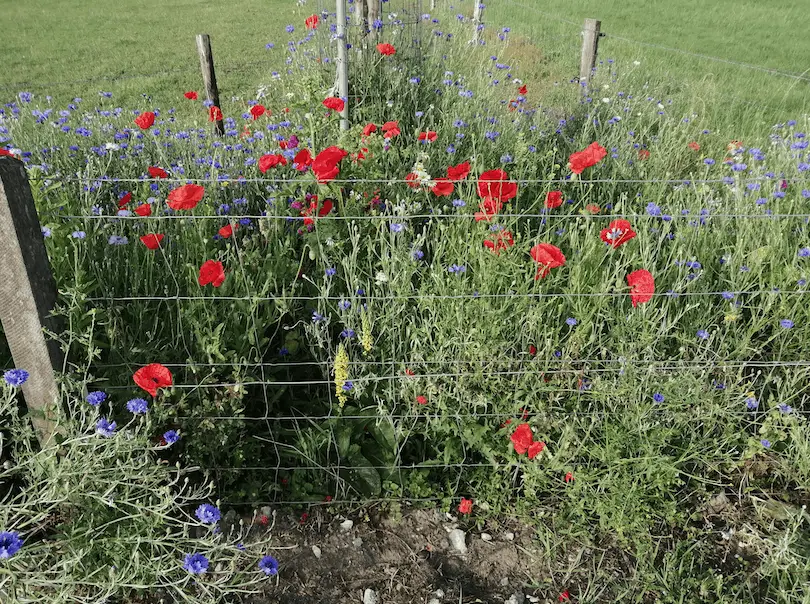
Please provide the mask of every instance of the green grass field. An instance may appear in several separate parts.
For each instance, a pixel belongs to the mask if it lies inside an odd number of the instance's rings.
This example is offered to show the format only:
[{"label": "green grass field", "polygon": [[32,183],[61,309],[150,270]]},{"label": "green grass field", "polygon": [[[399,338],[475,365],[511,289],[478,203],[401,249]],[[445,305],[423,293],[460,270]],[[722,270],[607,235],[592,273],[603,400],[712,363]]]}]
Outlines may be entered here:
[{"label": "green grass field", "polygon": [[[807,109],[810,96],[810,37],[806,36],[804,14],[810,7],[810,1],[772,2],[719,0],[699,3],[683,0],[636,3],[611,0],[603,2],[548,0],[493,0],[485,9],[484,20],[493,30],[508,26],[538,46],[545,60],[538,62],[535,49],[528,50],[523,62],[535,70],[538,79],[554,80],[577,76],[582,20],[587,17],[600,19],[605,36],[600,43],[600,58],[640,60],[639,75],[692,99],[696,110],[712,112],[730,126],[742,130],[800,114]],[[266,83],[271,70],[280,67],[280,53],[267,52],[264,44],[275,41],[281,23],[299,22],[302,15],[317,11],[320,4],[312,0],[300,7],[294,0],[238,0],[227,5],[209,1],[167,1],[119,2],[113,11],[101,0],[38,0],[28,3],[6,0],[0,4],[0,31],[4,31],[4,67],[0,76],[0,95],[6,96],[24,89],[56,96],[87,95],[104,89],[116,92],[120,103],[133,103],[143,95],[174,98],[177,90],[201,87],[194,37],[198,32],[211,34],[222,98],[247,95],[258,83]],[[803,76],[803,80],[618,39],[614,35],[652,45],[671,48]],[[472,13],[472,0],[438,0],[437,14]],[[108,77],[112,80],[70,84],[61,82]],[[161,76],[137,76],[171,71]]]}]

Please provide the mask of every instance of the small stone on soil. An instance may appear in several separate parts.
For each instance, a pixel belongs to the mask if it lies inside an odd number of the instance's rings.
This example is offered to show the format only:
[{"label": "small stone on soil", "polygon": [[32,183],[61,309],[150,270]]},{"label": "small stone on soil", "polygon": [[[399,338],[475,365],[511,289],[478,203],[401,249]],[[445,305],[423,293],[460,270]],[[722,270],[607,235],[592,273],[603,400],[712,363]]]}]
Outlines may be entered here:
[{"label": "small stone on soil", "polygon": [[316,545],[312,545],[312,551],[314,555],[317,559],[321,559],[322,552],[320,547]]},{"label": "small stone on soil", "polygon": [[491,535],[487,533],[482,533],[481,535],[481,539],[486,542],[491,542],[493,539]]},{"label": "small stone on soil", "polygon": [[352,529],[354,524],[352,520],[348,519],[344,521],[343,521],[340,526],[342,530],[347,531],[351,530]]},{"label": "small stone on soil", "polygon": [[463,530],[459,529],[455,529],[449,532],[448,537],[451,545],[453,549],[454,549],[462,554],[467,554],[466,536]]},{"label": "small stone on soil", "polygon": [[524,594],[520,593],[514,593],[509,599],[504,602],[504,604],[523,604],[525,600]]},{"label": "small stone on soil", "polygon": [[512,532],[507,532],[504,536],[507,541],[513,541],[515,537],[515,534]]},{"label": "small stone on soil", "polygon": [[365,590],[363,597],[363,604],[379,604],[379,598],[376,592],[369,588]]}]

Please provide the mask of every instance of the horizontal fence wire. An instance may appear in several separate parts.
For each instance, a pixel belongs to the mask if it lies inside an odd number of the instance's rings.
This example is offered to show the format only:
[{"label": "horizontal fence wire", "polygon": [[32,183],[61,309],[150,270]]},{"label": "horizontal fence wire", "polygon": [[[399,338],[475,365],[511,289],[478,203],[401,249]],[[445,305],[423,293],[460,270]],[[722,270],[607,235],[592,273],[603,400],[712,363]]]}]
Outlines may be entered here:
[{"label": "horizontal fence wire", "polygon": [[[136,215],[101,215],[52,214],[48,217],[68,220],[113,221],[207,220],[236,221],[241,219],[262,220],[281,220],[291,222],[299,222],[307,220],[322,221],[382,221],[444,219],[453,220],[464,220],[477,219],[472,213],[434,214],[405,214],[401,215],[391,214],[342,216],[338,215],[329,215],[321,217],[293,216],[272,214],[268,215],[255,214],[187,215],[174,214],[142,216]],[[556,222],[567,220],[629,219],[636,220],[644,219],[661,221],[690,220],[700,219],[706,221],[714,218],[733,219],[774,219],[791,218],[810,219],[810,213],[768,213],[764,211],[757,214],[682,214],[668,215],[665,219],[660,216],[627,213],[617,214],[557,214],[549,213],[531,214],[499,213],[491,216],[492,219],[517,218],[552,220]]]},{"label": "horizontal fence wire", "polygon": [[[551,293],[514,293],[492,294],[474,292],[470,294],[427,294],[370,296],[370,301],[454,300],[515,299],[574,298],[613,298],[629,296],[628,292],[591,292]],[[89,302],[152,301],[258,301],[338,301],[346,299],[346,296],[189,296],[176,295],[178,296],[134,296],[112,297],[89,297],[84,300]],[[720,296],[731,293],[735,296],[742,295],[807,295],[810,290],[787,290],[770,289],[766,290],[732,291],[690,292],[656,292],[649,295],[656,297],[689,297]]]},{"label": "horizontal fence wire", "polygon": [[[321,183],[307,183],[300,178],[254,177],[227,177],[183,178],[173,177],[167,178],[90,176],[67,176],[40,174],[37,178],[51,182],[100,183],[180,183],[184,184],[199,183],[258,183],[271,184],[275,183],[322,184],[411,184],[415,181],[404,178],[349,178],[345,179],[337,178]],[[580,179],[576,178],[537,178],[493,179],[484,181],[493,185],[505,183],[526,184],[667,184],[680,185],[703,184],[733,184],[747,182],[810,182],[810,176],[789,176],[779,177],[734,175],[722,178],[639,179],[611,178]]]},{"label": "horizontal fence wire", "polygon": [[[484,363],[489,364],[524,364],[528,363],[539,364],[573,364],[577,363],[590,364],[615,364],[631,366],[657,367],[660,363],[664,369],[678,369],[691,366],[705,368],[709,362],[705,360],[672,360],[618,359],[548,359],[536,360],[508,358],[500,359],[487,359],[453,360],[413,360],[407,363],[399,359],[375,361],[349,361],[349,366],[370,366],[415,365],[444,365]],[[227,367],[299,367],[304,366],[313,367],[331,365],[332,361],[271,362],[267,363],[261,362],[254,363],[246,361],[241,363],[161,363],[168,368]],[[718,369],[756,367],[810,367],[810,360],[780,361],[753,361],[720,361],[710,366]],[[115,364],[93,364],[94,367],[108,369],[130,367],[134,363],[119,363]]]},{"label": "horizontal fence wire", "polygon": [[[463,496],[441,496],[416,498],[402,497],[347,499],[313,500],[252,500],[248,501],[228,500],[221,500],[220,505],[243,506],[302,506],[317,507],[346,505],[350,506],[399,503],[407,506],[427,503],[460,502]],[[799,494],[805,495],[805,489],[799,488],[789,491],[772,491],[733,489],[716,492],[712,491],[712,495],[724,494],[730,498],[781,498],[789,500]],[[559,483],[565,483],[561,477]]]}]

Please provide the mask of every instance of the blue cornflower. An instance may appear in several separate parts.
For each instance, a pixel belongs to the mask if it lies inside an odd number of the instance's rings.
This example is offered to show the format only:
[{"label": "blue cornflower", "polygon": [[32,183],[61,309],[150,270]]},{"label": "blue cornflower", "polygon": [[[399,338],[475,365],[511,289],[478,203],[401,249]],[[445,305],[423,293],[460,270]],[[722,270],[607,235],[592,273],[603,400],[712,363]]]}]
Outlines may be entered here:
[{"label": "blue cornflower", "polygon": [[246,548],[243,543],[242,544],[241,542],[237,544],[236,547],[239,551],[246,551]]},{"label": "blue cornflower", "polygon": [[337,271],[334,267],[330,267],[325,270],[325,274],[327,277],[331,277],[335,275]]},{"label": "blue cornflower", "polygon": [[711,166],[716,164],[715,160],[711,158],[708,158],[704,159],[704,164],[708,166]]},{"label": "blue cornflower", "polygon": [[391,223],[390,226],[390,231],[393,232],[398,233],[402,232],[405,228],[405,225],[400,223]]},{"label": "blue cornflower", "polygon": [[181,438],[178,432],[174,430],[169,430],[163,434],[163,439],[168,447],[169,446],[177,442]]},{"label": "blue cornflower", "polygon": [[459,265],[453,264],[448,267],[448,272],[453,273],[461,273],[466,272],[466,266],[464,265]]},{"label": "blue cornflower", "polygon": [[464,207],[466,206],[466,202],[460,199],[457,199],[453,200],[452,205],[455,207]]},{"label": "blue cornflower", "polygon": [[96,424],[96,433],[102,436],[107,437],[112,437],[117,427],[115,420],[111,422],[105,418],[100,418]]},{"label": "blue cornflower", "polygon": [[280,357],[281,356],[288,356],[290,353],[288,348],[287,347],[283,347],[281,348],[280,348],[278,353]]},{"label": "blue cornflower", "polygon": [[462,120],[460,119],[456,119],[453,123],[454,127],[459,128],[466,127],[467,124]]},{"label": "blue cornflower", "polygon": [[18,95],[20,99],[21,102],[25,103],[29,103],[31,102],[33,97],[32,93],[28,92],[20,92]]},{"label": "blue cornflower", "polygon": [[272,556],[266,555],[259,561],[258,565],[259,569],[263,571],[266,575],[271,576],[278,574],[279,562]]},{"label": "blue cornflower", "polygon": [[195,512],[196,517],[202,522],[206,524],[215,524],[220,520],[221,516],[220,510],[215,506],[208,504],[201,504]]},{"label": "blue cornflower", "polygon": [[324,316],[318,312],[317,311],[313,311],[312,318],[313,322],[317,323],[323,320],[324,320]]},{"label": "blue cornflower", "polygon": [[285,27],[286,32],[289,33],[293,33],[295,30],[294,26],[290,24]]},{"label": "blue cornflower", "polygon": [[12,532],[4,531],[0,533],[0,559],[8,559],[17,553],[21,548],[24,542],[17,532]]},{"label": "blue cornflower", "polygon": [[356,334],[356,333],[353,329],[347,328],[342,331],[341,330],[340,336],[345,339],[349,339],[353,338]]},{"label": "blue cornflower", "polygon": [[500,132],[492,131],[487,131],[485,134],[485,138],[490,139],[488,140],[494,141],[500,134]]},{"label": "blue cornflower", "polygon": [[127,245],[128,241],[127,237],[123,236],[116,235],[111,235],[108,241],[109,245]]},{"label": "blue cornflower", "polygon": [[725,291],[720,295],[726,300],[731,300],[734,298],[734,294],[731,292]]},{"label": "blue cornflower", "polygon": [[126,406],[129,411],[134,414],[145,414],[148,410],[148,403],[145,399],[137,398],[131,400],[127,402]]},{"label": "blue cornflower", "polygon": [[353,382],[349,380],[348,380],[343,384],[342,389],[345,391],[351,391],[353,388]]},{"label": "blue cornflower", "polygon": [[793,410],[791,406],[785,403],[781,403],[783,404],[778,405],[778,409],[784,414],[790,414]]},{"label": "blue cornflower", "polygon": [[341,300],[338,304],[339,308],[342,310],[348,310],[351,306],[351,302],[347,300]]},{"label": "blue cornflower", "polygon": [[767,449],[770,448],[771,448],[771,442],[767,439],[762,439],[760,442],[763,447]]},{"label": "blue cornflower", "polygon": [[665,398],[663,394],[659,393],[654,393],[653,398],[654,402],[659,403],[660,403],[664,402]]},{"label": "blue cornflower", "polygon": [[731,166],[731,167],[733,171],[737,171],[738,172],[743,171],[747,169],[747,165],[743,163],[736,163]]},{"label": "blue cornflower", "polygon": [[745,401],[747,409],[752,411],[757,409],[759,405],[759,401],[754,396],[750,396],[745,399]]},{"label": "blue cornflower", "polygon": [[798,256],[802,258],[810,257],[810,247],[803,247],[805,248],[801,248],[798,252]]},{"label": "blue cornflower", "polygon": [[709,337],[709,334],[707,330],[703,329],[699,329],[696,334],[698,338],[705,340]]},{"label": "blue cornflower", "polygon": [[571,317],[570,317],[566,319],[566,324],[570,326],[576,326],[578,322],[575,318]]},{"label": "blue cornflower", "polygon": [[86,233],[83,231],[74,231],[71,235],[72,238],[79,239],[83,239],[86,237]]},{"label": "blue cornflower", "polygon": [[51,229],[47,227],[41,227],[41,231],[44,238],[46,238],[51,237],[52,233]]},{"label": "blue cornflower", "polygon": [[5,381],[9,386],[18,387],[24,384],[29,379],[29,374],[27,371],[20,369],[12,369],[4,372],[3,377]]},{"label": "blue cornflower", "polygon": [[191,574],[202,574],[206,572],[209,566],[209,561],[202,553],[196,553],[192,554],[186,554],[184,559],[183,568]]},{"label": "blue cornflower", "polygon": [[419,84],[421,82],[421,78],[417,76],[409,78],[409,83],[414,84]]},{"label": "blue cornflower", "polygon": [[780,320],[780,327],[787,329],[790,329],[794,327],[794,323],[792,320],[788,319],[784,319]]},{"label": "blue cornflower", "polygon": [[265,46],[265,48],[269,50],[275,48],[275,44],[271,42],[268,42]]},{"label": "blue cornflower", "polygon": [[504,164],[511,163],[513,158],[510,154],[505,154],[501,156],[500,161],[500,162]]},{"label": "blue cornflower", "polygon": [[414,249],[411,254],[414,260],[419,260],[423,259],[424,255],[423,251],[419,249]]},{"label": "blue cornflower", "polygon": [[651,216],[661,216],[662,212],[659,206],[653,202],[649,202],[646,207],[646,212]]},{"label": "blue cornflower", "polygon": [[86,402],[92,406],[96,407],[102,403],[107,399],[107,393],[100,391],[89,392],[86,398]]}]

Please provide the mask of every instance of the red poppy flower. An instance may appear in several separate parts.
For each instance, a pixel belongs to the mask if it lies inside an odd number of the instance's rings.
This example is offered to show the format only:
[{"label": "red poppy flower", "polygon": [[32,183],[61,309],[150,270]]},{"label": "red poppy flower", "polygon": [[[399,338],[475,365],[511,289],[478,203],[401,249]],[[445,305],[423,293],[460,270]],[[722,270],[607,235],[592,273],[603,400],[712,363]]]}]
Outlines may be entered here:
[{"label": "red poppy flower", "polygon": [[551,191],[547,194],[545,202],[545,207],[549,209],[553,209],[559,207],[563,202],[563,195],[561,191],[555,190],[556,191]]},{"label": "red poppy flower", "polygon": [[135,213],[139,216],[144,217],[149,217],[152,213],[152,209],[150,204],[144,203],[139,206],[135,209]]},{"label": "red poppy flower", "polygon": [[646,302],[650,301],[655,291],[654,279],[651,273],[644,269],[639,269],[627,275],[626,279],[628,284],[631,288],[630,294],[633,307]]},{"label": "red poppy flower", "polygon": [[638,156],[640,160],[645,160],[649,158],[650,156],[650,151],[646,149],[640,149],[638,153]]},{"label": "red poppy flower", "polygon": [[201,267],[199,273],[198,282],[201,287],[211,284],[216,288],[220,287],[225,282],[225,276],[223,264],[220,261],[208,260]]},{"label": "red poppy flower", "polygon": [[218,233],[220,237],[224,239],[228,239],[232,236],[235,229],[238,228],[238,225],[236,226],[229,224],[219,229]]},{"label": "red poppy flower", "polygon": [[173,383],[172,375],[169,369],[158,363],[153,363],[137,370],[133,376],[133,379],[136,385],[148,393],[153,397],[157,397],[157,389],[171,387]]},{"label": "red poppy flower", "polygon": [[203,197],[205,190],[203,186],[194,184],[187,184],[170,191],[168,198],[168,205],[171,209],[178,210],[189,210],[195,208]]},{"label": "red poppy flower", "polygon": [[388,43],[381,43],[377,45],[377,49],[380,54],[384,56],[391,56],[395,54],[396,50],[394,46]]},{"label": "red poppy flower", "polygon": [[312,166],[313,159],[310,152],[308,148],[304,148],[299,151],[295,156],[293,160],[295,167],[298,171],[306,171],[311,164]]},{"label": "red poppy flower", "polygon": [[249,113],[251,114],[253,121],[264,115],[267,110],[264,106],[260,104],[256,104],[249,109]]},{"label": "red poppy flower", "polygon": [[184,93],[185,98],[191,100],[195,100],[195,102],[198,98],[198,95],[196,91],[189,91]]},{"label": "red poppy flower", "polygon": [[397,121],[390,121],[385,123],[382,127],[383,133],[384,138],[388,139],[392,138],[401,134]]},{"label": "red poppy flower", "polygon": [[531,444],[528,449],[528,457],[531,461],[545,449],[545,443],[541,441],[536,441]]},{"label": "red poppy flower", "polygon": [[134,121],[137,126],[144,130],[148,129],[154,124],[155,120],[155,113],[146,111],[142,113],[136,117]]},{"label": "red poppy flower", "polygon": [[479,176],[477,188],[479,196],[485,200],[491,199],[503,202],[507,201],[515,197],[517,193],[517,184],[513,182],[508,181],[508,176],[506,172],[500,169],[493,169],[485,172]]},{"label": "red poppy flower", "polygon": [[150,250],[157,250],[160,246],[162,239],[163,241],[164,235],[162,234],[147,234],[141,237],[140,236],[140,241]]},{"label": "red poppy flower", "polygon": [[527,88],[525,84],[518,89],[518,93],[521,95],[523,95],[527,94]]},{"label": "red poppy flower", "polygon": [[319,153],[314,160],[312,164],[312,169],[316,176],[319,183],[329,182],[338,176],[339,172],[339,162],[349,154],[346,151],[336,146],[330,146]]},{"label": "red poppy flower", "polygon": [[287,165],[287,160],[282,154],[266,154],[261,157],[259,161],[259,171],[262,173],[266,173],[271,168],[281,165]]},{"label": "red poppy flower", "polygon": [[693,142],[688,143],[688,148],[694,151],[699,151],[701,147],[699,143],[693,141]]},{"label": "red poppy flower", "polygon": [[211,106],[209,109],[209,121],[212,122],[223,121],[223,114],[220,108],[216,106]]},{"label": "red poppy flower", "polygon": [[635,237],[637,233],[633,230],[629,221],[622,219],[611,221],[608,227],[600,231],[600,238],[612,247],[617,248]]},{"label": "red poppy flower", "polygon": [[316,29],[319,23],[319,19],[318,15],[314,14],[305,20],[305,25],[307,29]]},{"label": "red poppy flower", "polygon": [[316,196],[310,203],[309,209],[302,210],[301,215],[305,217],[303,221],[304,225],[308,226],[314,224],[316,217],[323,217],[329,214],[333,207],[333,201],[329,199],[325,199],[319,210],[318,208],[318,201]]},{"label": "red poppy flower", "polygon": [[494,199],[487,199],[482,203],[478,205],[481,211],[474,213],[475,220],[478,222],[486,220],[487,221],[491,220],[502,208],[502,202]]},{"label": "red poppy flower", "polygon": [[598,214],[601,210],[601,208],[597,205],[593,204],[589,204],[585,206],[585,210],[590,213],[593,214]]},{"label": "red poppy flower", "polygon": [[155,166],[152,166],[148,168],[149,177],[155,178],[159,178],[161,179],[168,178],[169,174],[163,169]]},{"label": "red poppy flower", "polygon": [[416,402],[421,405],[426,405],[428,401],[426,397],[422,395],[420,395],[416,397]]},{"label": "red poppy flower", "polygon": [[526,453],[533,442],[533,433],[528,423],[523,423],[517,427],[517,428],[510,438],[514,446],[515,451],[519,455]]},{"label": "red poppy flower", "polygon": [[362,132],[363,136],[368,136],[373,133],[377,131],[377,126],[373,123],[368,123],[364,128]]},{"label": "red poppy flower", "polygon": [[455,182],[463,180],[469,175],[470,170],[470,166],[469,162],[464,162],[455,166],[451,166],[447,168],[447,175],[448,179]]},{"label": "red poppy flower", "polygon": [[537,353],[537,349],[535,345],[530,345],[529,348],[529,352],[530,356],[534,357]]},{"label": "red poppy flower", "polygon": [[415,189],[419,188],[420,184],[419,177],[416,173],[409,173],[404,179],[406,183],[410,188]]},{"label": "red poppy flower", "polygon": [[302,525],[306,523],[309,517],[309,516],[308,512],[305,512],[301,514],[299,522]]},{"label": "red poppy flower", "polygon": [[545,278],[550,273],[550,269],[560,267],[564,265],[566,260],[560,249],[551,244],[545,243],[540,243],[531,248],[531,257],[539,264],[535,279]]},{"label": "red poppy flower", "polygon": [[570,471],[566,473],[564,479],[566,483],[569,483],[573,481],[574,479],[572,472],[570,472]]},{"label": "red poppy flower", "polygon": [[119,208],[123,208],[125,206],[130,202],[132,198],[132,192],[128,192],[122,196],[119,200],[118,202],[118,206]]},{"label": "red poppy flower", "polygon": [[259,523],[263,526],[267,526],[269,523],[269,517],[266,515],[261,515],[259,518]]},{"label": "red poppy flower", "polygon": [[513,237],[511,231],[499,231],[493,240],[484,240],[483,245],[499,256],[500,250],[505,250],[514,245]]},{"label": "red poppy flower", "polygon": [[568,166],[574,174],[580,174],[587,168],[595,165],[601,161],[607,154],[606,148],[600,146],[597,142],[594,142],[582,151],[574,153],[570,156]]},{"label": "red poppy flower", "polygon": [[431,191],[437,196],[448,196],[452,194],[454,190],[454,185],[449,179],[440,177],[435,179],[435,184],[431,187]]},{"label": "red poppy flower", "polygon": [[418,136],[418,141],[423,141],[434,142],[437,138],[437,133],[434,131],[428,131],[426,132],[420,132]]},{"label": "red poppy flower", "polygon": [[570,600],[570,595],[568,590],[564,590],[558,597],[558,601],[561,602],[565,601]]},{"label": "red poppy flower", "polygon": [[330,109],[339,113],[343,111],[345,107],[345,103],[342,99],[334,97],[328,97],[321,103],[328,109]]},{"label": "red poppy flower", "polygon": [[14,155],[14,154],[9,151],[8,151],[5,149],[0,148],[0,156],[16,157]]},{"label": "red poppy flower", "polygon": [[416,375],[414,371],[412,369],[408,368],[407,367],[404,371],[405,374],[410,377],[414,377]]},{"label": "red poppy flower", "polygon": [[459,513],[464,514],[469,514],[472,510],[473,504],[473,500],[464,498],[462,498],[458,507]]}]

